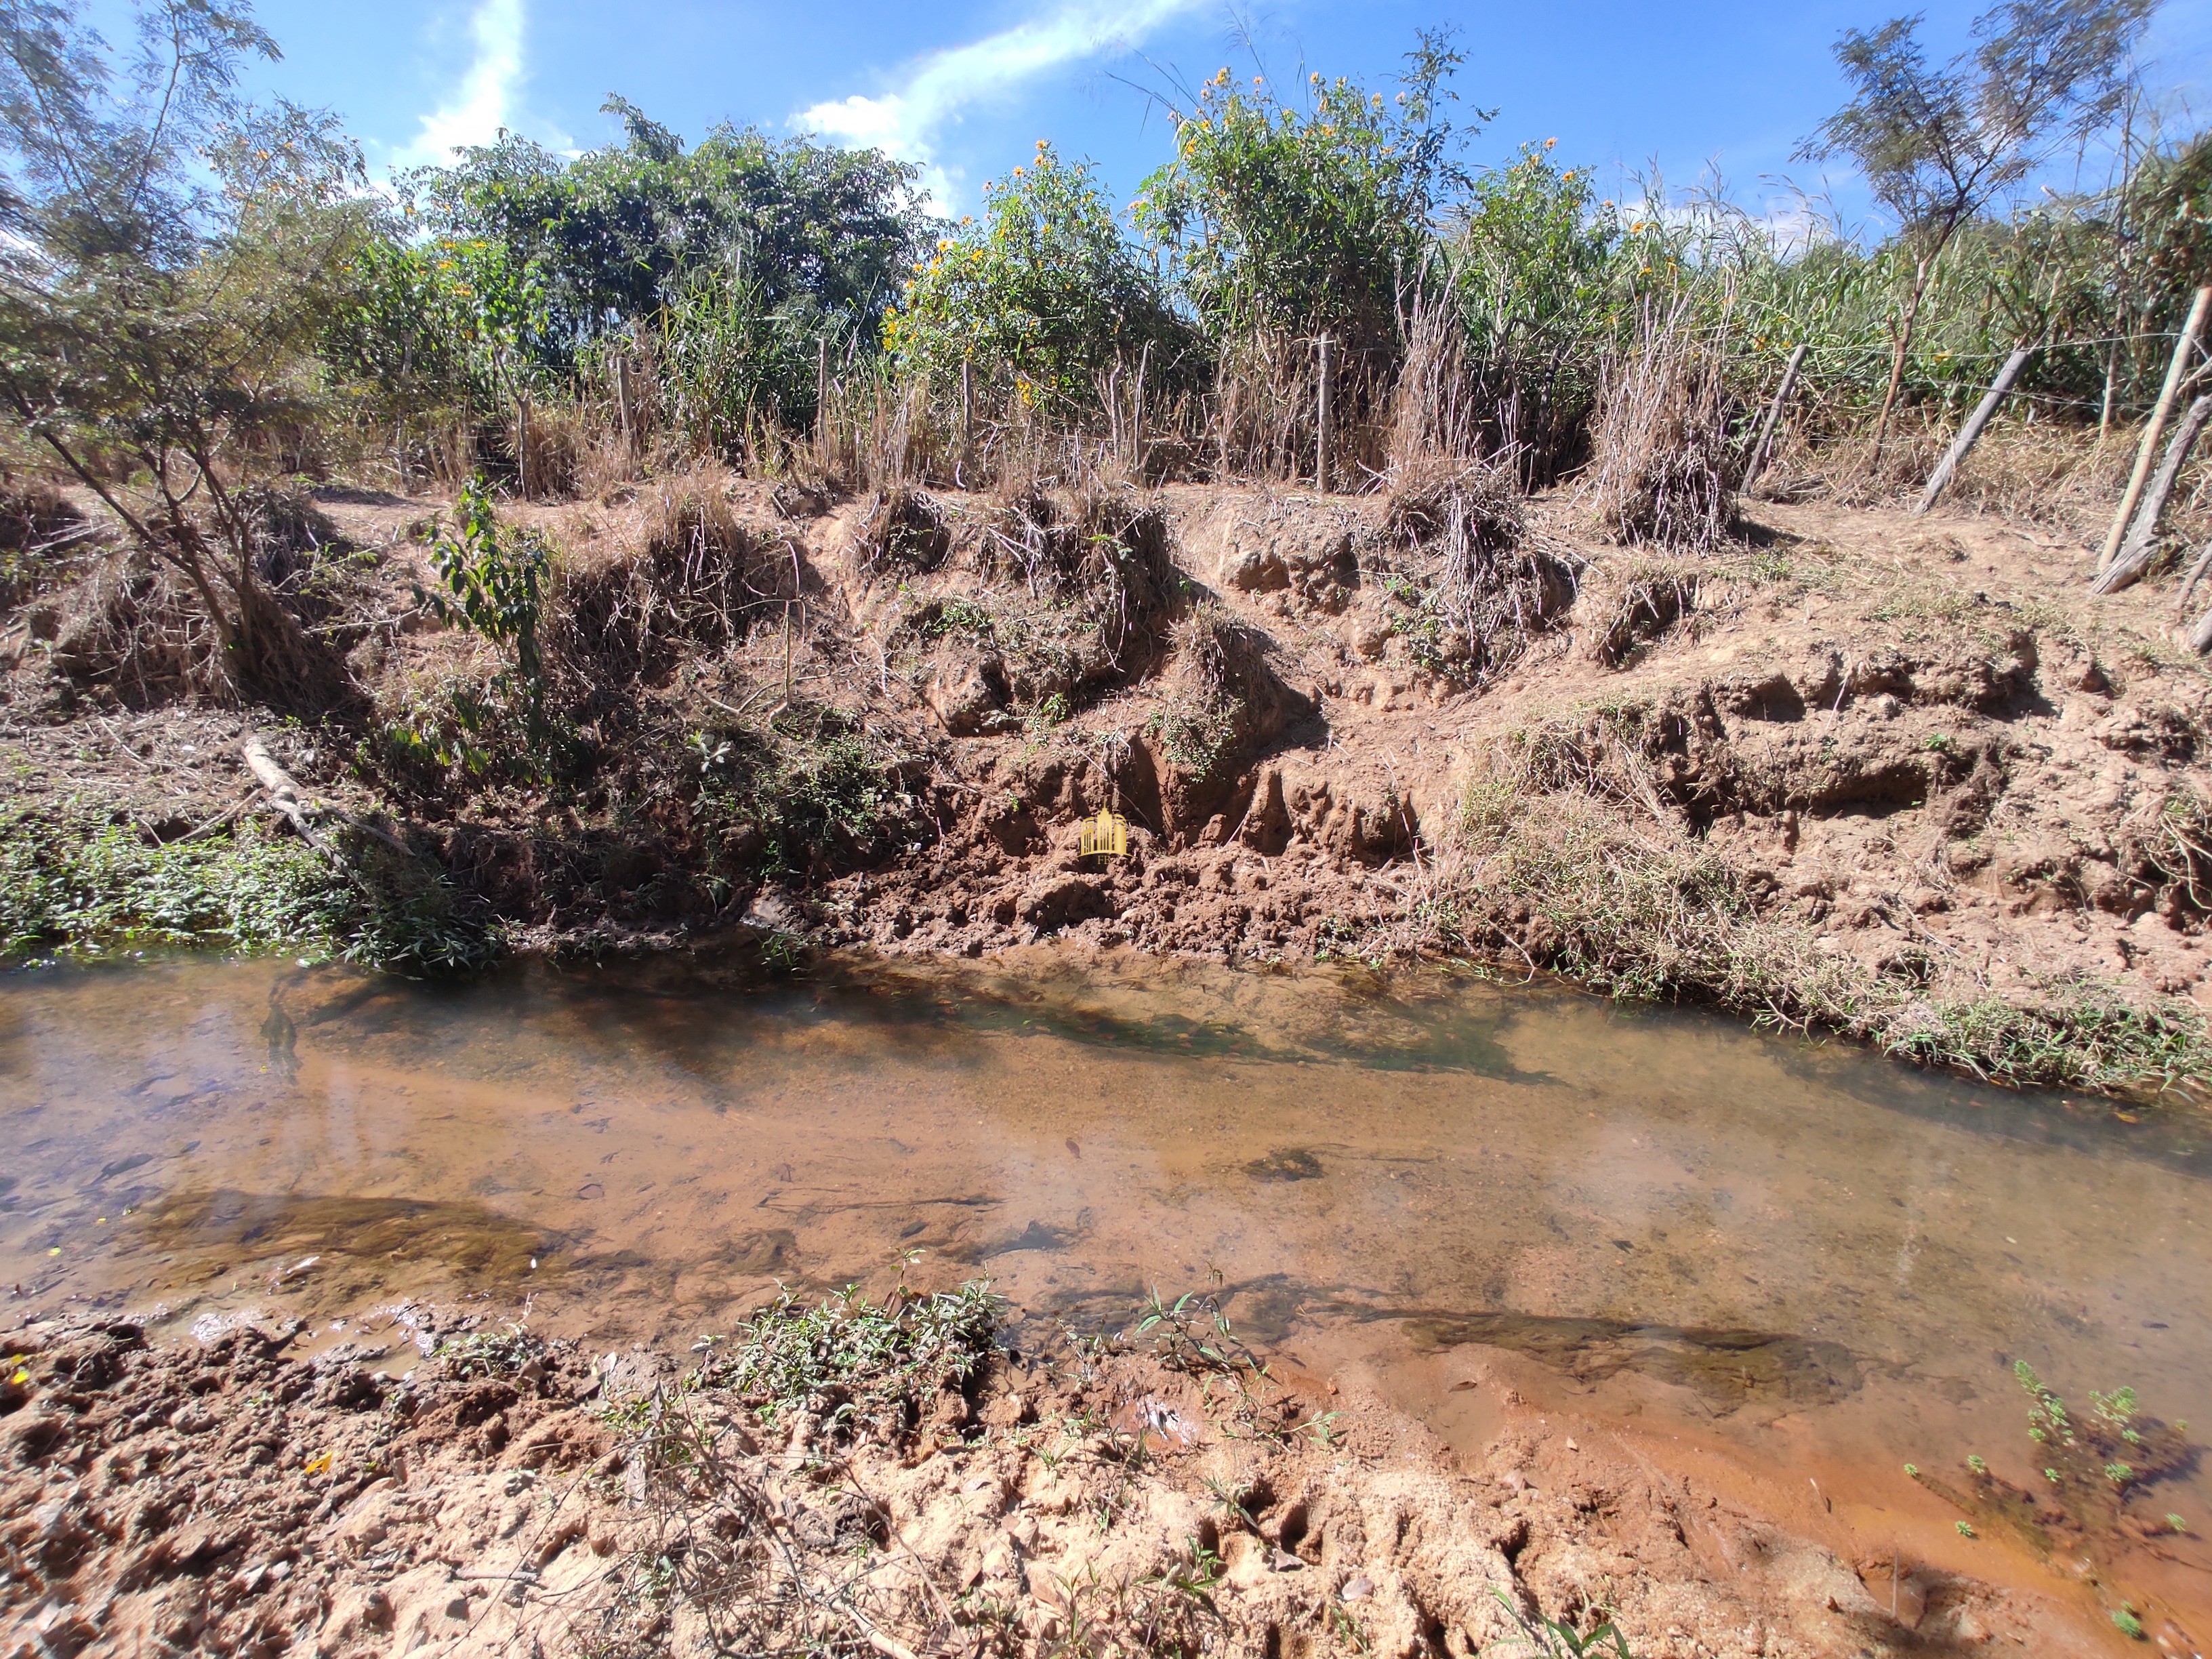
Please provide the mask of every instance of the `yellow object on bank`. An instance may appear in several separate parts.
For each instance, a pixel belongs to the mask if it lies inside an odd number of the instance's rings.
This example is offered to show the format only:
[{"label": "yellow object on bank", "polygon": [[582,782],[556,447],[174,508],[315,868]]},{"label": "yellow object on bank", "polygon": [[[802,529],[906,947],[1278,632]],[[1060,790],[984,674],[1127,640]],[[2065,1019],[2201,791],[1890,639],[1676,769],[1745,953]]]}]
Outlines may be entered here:
[{"label": "yellow object on bank", "polygon": [[1125,856],[1128,851],[1127,823],[1123,817],[1103,808],[1095,819],[1086,819],[1082,822],[1079,855]]}]

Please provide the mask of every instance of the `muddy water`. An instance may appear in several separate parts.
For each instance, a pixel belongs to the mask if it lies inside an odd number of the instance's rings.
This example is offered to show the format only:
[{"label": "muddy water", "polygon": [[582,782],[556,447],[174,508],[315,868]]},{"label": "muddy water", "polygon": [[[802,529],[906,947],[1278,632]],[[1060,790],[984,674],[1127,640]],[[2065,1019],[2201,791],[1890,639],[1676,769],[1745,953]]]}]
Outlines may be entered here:
[{"label": "muddy water", "polygon": [[[1361,1374],[1455,1437],[1478,1439],[1504,1389],[1777,1492],[1868,1539],[1901,1528],[1967,1571],[1989,1569],[1902,1463],[1954,1469],[1970,1450],[2023,1484],[2036,1478],[2012,1363],[2024,1358],[2071,1400],[2128,1383],[2158,1416],[2212,1424],[2212,1268],[2207,1258],[2212,1125],[2181,1111],[2123,1121],[2105,1107],[1984,1091],[1694,1016],[1644,1013],[1429,975],[1387,985],[1041,954],[954,970],[852,965],[771,988],[697,965],[568,972],[538,968],[457,991],[276,964],[193,961],[0,979],[0,1278],[29,1305],[153,1310],[178,1326],[251,1308],[341,1320],[382,1300],[481,1296],[546,1329],[680,1343],[727,1327],[775,1284],[886,1283],[904,1251],[924,1281],[984,1274],[1036,1318],[1118,1324],[1145,1293],[1222,1285],[1238,1333],[1310,1370]],[[2212,1607],[2212,1559],[2192,1535],[2160,1546],[2148,1573],[2169,1606]],[[2199,1474],[2139,1500],[2212,1532],[2212,1477]]]}]

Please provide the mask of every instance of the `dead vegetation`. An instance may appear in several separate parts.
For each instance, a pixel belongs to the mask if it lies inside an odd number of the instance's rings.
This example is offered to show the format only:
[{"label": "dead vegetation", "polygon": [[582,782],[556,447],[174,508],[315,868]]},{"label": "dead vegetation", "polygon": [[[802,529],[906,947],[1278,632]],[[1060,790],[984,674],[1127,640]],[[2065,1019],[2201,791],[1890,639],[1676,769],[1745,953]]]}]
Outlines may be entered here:
[{"label": "dead vegetation", "polygon": [[863,514],[853,536],[862,568],[872,575],[927,574],[942,567],[951,549],[951,536],[942,514],[928,495],[908,485],[900,484],[878,491]]},{"label": "dead vegetation", "polygon": [[1718,356],[1698,335],[1685,303],[1662,313],[1649,303],[1640,317],[1637,343],[1626,353],[1607,359],[1602,371],[1589,488],[1598,521],[1618,541],[1697,552],[1711,551],[1732,534],[1736,524],[1736,493],[1743,461],[1731,432],[1736,412]]},{"label": "dead vegetation", "polygon": [[1502,673],[1539,637],[1550,630],[1575,603],[1578,561],[1570,550],[1535,530],[1510,473],[1486,467],[1432,467],[1395,477],[1385,507],[1383,533],[1392,564],[1385,585],[1409,615],[1404,628],[1420,660],[1460,683],[1480,684]]},{"label": "dead vegetation", "polygon": [[1408,924],[1488,955],[1516,955],[1531,971],[1556,971],[1617,999],[1708,1001],[1778,1030],[1835,1031],[1914,1063],[1957,1069],[1999,1082],[2152,1092],[2203,1073],[2207,1038],[2203,1016],[2181,998],[2127,998],[2109,983],[2051,975],[2000,992],[1970,959],[1906,922],[1905,942],[1871,963],[1747,880],[1739,867],[1692,835],[1660,793],[1636,734],[1599,725],[1583,730],[1524,730],[1489,749],[1462,785],[1460,834],[1437,851],[1435,869],[1409,913]]},{"label": "dead vegetation", "polygon": [[787,536],[741,519],[730,501],[726,477],[712,471],[665,478],[650,486],[640,546],[595,556],[568,550],[557,564],[550,630],[557,653],[572,665],[580,697],[665,678],[684,652],[726,650],[764,618],[775,618],[802,599],[798,553]]},{"label": "dead vegetation", "polygon": [[1595,624],[1589,649],[1592,659],[1609,669],[1620,669],[1639,647],[1664,635],[1674,624],[1697,610],[1701,572],[1696,562],[1642,557],[1607,563],[1603,568],[1601,589],[1591,594]]}]

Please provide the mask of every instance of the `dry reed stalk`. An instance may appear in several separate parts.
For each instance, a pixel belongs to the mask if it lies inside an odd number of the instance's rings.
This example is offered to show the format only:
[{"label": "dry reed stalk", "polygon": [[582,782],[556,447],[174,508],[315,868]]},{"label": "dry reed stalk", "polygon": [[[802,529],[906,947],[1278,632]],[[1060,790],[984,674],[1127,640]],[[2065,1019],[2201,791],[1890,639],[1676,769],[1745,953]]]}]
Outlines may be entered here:
[{"label": "dry reed stalk", "polygon": [[1694,327],[1686,295],[1663,313],[1647,304],[1639,319],[1638,343],[1631,352],[1604,365],[1595,439],[1591,489],[1600,521],[1617,540],[1710,552],[1729,537],[1735,526],[1741,465],[1729,430],[1732,410],[1718,356]]},{"label": "dry reed stalk", "polygon": [[1465,457],[1477,453],[1480,441],[1480,422],[1475,418],[1473,390],[1464,362],[1463,333],[1456,318],[1442,304],[1417,296],[1407,321],[1407,352],[1389,401],[1388,462],[1393,477],[1403,476],[1432,456]]}]

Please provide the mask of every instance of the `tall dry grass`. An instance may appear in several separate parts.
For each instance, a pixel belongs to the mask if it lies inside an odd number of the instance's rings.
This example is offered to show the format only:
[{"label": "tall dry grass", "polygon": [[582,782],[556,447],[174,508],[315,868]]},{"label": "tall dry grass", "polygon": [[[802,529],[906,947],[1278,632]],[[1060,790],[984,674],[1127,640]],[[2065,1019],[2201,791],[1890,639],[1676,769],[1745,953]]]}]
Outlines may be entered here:
[{"label": "tall dry grass", "polygon": [[1666,306],[1649,303],[1640,314],[1636,340],[1629,349],[1606,360],[1601,377],[1588,490],[1598,522],[1620,542],[1695,551],[1711,550],[1735,529],[1743,458],[1733,432],[1737,408],[1729,392],[1724,363],[1685,297]]}]

